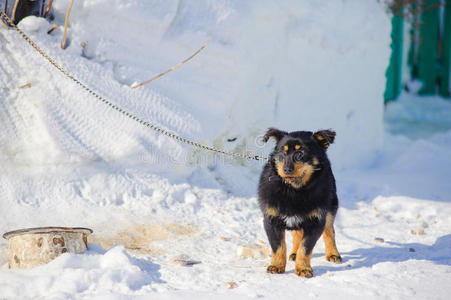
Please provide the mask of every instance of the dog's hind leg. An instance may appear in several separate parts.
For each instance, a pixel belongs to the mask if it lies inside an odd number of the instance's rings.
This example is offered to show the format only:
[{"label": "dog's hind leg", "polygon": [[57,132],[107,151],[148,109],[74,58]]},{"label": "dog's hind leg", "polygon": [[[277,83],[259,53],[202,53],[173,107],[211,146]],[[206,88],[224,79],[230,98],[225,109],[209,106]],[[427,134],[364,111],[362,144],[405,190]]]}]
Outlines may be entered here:
[{"label": "dog's hind leg", "polygon": [[326,223],[325,228],[323,234],[323,238],[325,245],[325,250],[326,260],[332,262],[340,262],[343,260],[342,259],[337,249],[335,239],[335,232],[333,227],[334,217],[335,219],[335,214],[328,212],[326,215]]},{"label": "dog's hind leg", "polygon": [[302,229],[300,230],[294,230],[292,231],[293,247],[290,255],[289,256],[289,260],[294,261],[296,260],[296,254],[300,244],[302,242],[303,236],[303,231]]},{"label": "dog's hind leg", "polygon": [[267,268],[267,272],[272,273],[284,273],[286,265],[286,250],[285,233],[285,229],[279,227],[274,225],[267,219],[264,220],[264,225],[267,236],[272,249],[272,255],[270,264]]}]

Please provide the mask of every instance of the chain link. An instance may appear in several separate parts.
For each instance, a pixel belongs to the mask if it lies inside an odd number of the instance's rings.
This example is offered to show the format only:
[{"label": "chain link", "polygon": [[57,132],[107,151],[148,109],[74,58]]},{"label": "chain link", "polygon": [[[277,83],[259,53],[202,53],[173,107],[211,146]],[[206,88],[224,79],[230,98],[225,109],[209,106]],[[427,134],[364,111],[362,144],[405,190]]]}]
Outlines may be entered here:
[{"label": "chain link", "polygon": [[171,138],[195,147],[205,150],[211,151],[235,158],[239,158],[251,160],[268,160],[268,158],[257,155],[254,155],[231,152],[223,150],[207,145],[202,144],[198,142],[190,140],[175,133],[169,131],[139,118],[111,102],[94,91],[69,73],[58,64],[34,43],[23,31],[16,26],[2,9],[0,9],[0,13],[3,18],[20,34],[22,38],[53,66],[68,78],[70,79],[83,89],[100,101],[117,111],[131,119],[159,133],[167,136]]}]

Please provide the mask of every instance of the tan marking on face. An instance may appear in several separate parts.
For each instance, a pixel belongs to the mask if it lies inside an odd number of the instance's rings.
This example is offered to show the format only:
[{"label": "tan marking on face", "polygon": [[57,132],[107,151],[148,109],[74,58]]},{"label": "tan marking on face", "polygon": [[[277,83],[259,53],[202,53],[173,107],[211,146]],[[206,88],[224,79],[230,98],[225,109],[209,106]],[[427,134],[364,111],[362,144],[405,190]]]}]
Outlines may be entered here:
[{"label": "tan marking on face", "polygon": [[[302,186],[305,186],[310,180],[314,172],[314,168],[310,165],[306,163],[303,163],[299,171],[302,175]],[[295,167],[296,169],[296,165],[295,163]]]},{"label": "tan marking on face", "polygon": [[323,238],[325,246],[325,252],[327,261],[328,260],[330,260],[331,256],[341,257],[337,249],[335,239],[335,232],[333,227],[334,217],[331,213],[327,213],[326,216],[326,221],[325,228],[323,234]]},{"label": "tan marking on face", "polygon": [[284,147],[284,151],[288,151],[289,147],[290,146],[286,145]]},{"label": "tan marking on face", "polygon": [[295,150],[298,150],[302,147],[300,145],[295,145]]},{"label": "tan marking on face", "polygon": [[294,169],[292,174],[286,174],[283,169],[284,165],[284,162],[276,161],[276,167],[278,175],[283,178],[285,182],[289,184],[295,188],[299,188],[306,185],[309,181],[314,172],[314,167],[308,163],[298,162],[294,163]]},{"label": "tan marking on face", "polygon": [[277,208],[273,207],[268,207],[266,210],[266,214],[267,216],[276,217],[279,215],[279,212]]},{"label": "tan marking on face", "polygon": [[284,161],[280,162],[282,161],[276,160],[276,162],[275,162],[278,175],[283,178],[287,176],[283,170],[284,165]]},{"label": "tan marking on face", "polygon": [[313,161],[312,159],[313,165],[315,165],[315,166],[319,164],[319,159],[318,161],[317,157],[313,157]]}]

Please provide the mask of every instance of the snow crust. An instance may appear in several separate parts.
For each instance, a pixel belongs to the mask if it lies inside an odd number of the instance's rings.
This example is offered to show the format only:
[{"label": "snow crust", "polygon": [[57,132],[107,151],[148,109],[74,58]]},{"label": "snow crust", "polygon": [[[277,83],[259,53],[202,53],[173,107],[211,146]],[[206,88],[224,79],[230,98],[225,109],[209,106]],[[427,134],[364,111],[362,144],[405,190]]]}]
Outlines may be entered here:
[{"label": "snow crust", "polygon": [[[390,19],[377,1],[344,0],[291,2],[285,1],[118,1],[75,1],[70,20],[68,49],[60,50],[66,2],[55,0],[55,23],[61,26],[48,36],[51,23],[31,16],[18,25],[70,72],[116,104],[142,118],[183,135],[229,150],[269,153],[273,144],[261,145],[258,138],[271,125],[287,130],[335,128],[338,140],[330,149],[341,206],[335,224],[338,248],[344,260],[340,265],[324,261],[324,243],[319,239],[311,261],[316,276],[307,280],[294,275],[294,264],[290,262],[284,275],[272,275],[264,272],[269,259],[260,257],[244,259],[237,254],[243,245],[268,246],[256,200],[257,182],[262,163],[234,162],[196,151],[144,128],[92,98],[55,71],[11,30],[0,31],[0,232],[36,226],[82,226],[94,229],[87,252],[79,255],[66,253],[44,266],[28,270],[8,270],[6,240],[0,240],[0,299],[158,299],[265,298],[372,299],[446,299],[451,277],[451,141],[451,102],[435,98],[416,98],[406,94],[383,110],[384,72],[388,62]],[[207,40],[211,40],[207,48],[187,64],[147,86],[135,90],[129,87],[171,67],[198,49]],[[181,257],[202,263],[188,266],[174,262]]]}]

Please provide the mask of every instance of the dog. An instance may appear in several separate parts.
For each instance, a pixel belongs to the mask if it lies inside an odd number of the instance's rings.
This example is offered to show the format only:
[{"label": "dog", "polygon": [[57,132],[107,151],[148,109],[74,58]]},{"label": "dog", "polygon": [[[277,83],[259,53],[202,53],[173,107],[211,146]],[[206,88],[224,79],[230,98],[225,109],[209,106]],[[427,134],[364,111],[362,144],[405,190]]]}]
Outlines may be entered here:
[{"label": "dog", "polygon": [[339,263],[342,259],[336,247],[333,223],[338,209],[338,201],[335,180],[326,151],[334,141],[336,133],[331,130],[321,130],[314,133],[309,131],[286,132],[273,128],[269,128],[262,140],[266,142],[271,138],[275,139],[276,145],[261,173],[258,190],[258,202],[264,218],[263,223],[272,251],[271,263],[267,268],[268,273],[285,273],[287,250],[285,240],[285,230],[292,230],[293,247],[288,259],[295,261],[295,275],[308,278],[313,276],[313,272],[310,262],[313,248],[322,233],[325,244],[326,261]]}]

